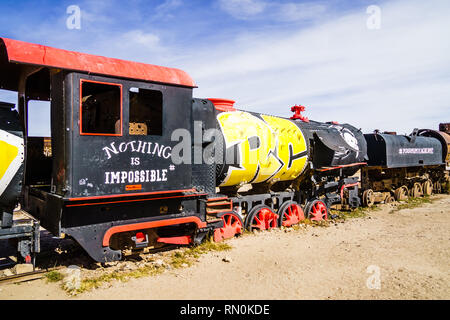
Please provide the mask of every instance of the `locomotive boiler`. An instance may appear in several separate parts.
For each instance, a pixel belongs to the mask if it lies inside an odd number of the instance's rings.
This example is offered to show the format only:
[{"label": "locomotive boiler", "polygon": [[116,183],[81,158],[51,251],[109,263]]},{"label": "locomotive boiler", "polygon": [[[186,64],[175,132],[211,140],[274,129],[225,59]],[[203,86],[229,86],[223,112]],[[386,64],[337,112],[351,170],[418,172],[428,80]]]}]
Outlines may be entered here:
[{"label": "locomotive boiler", "polygon": [[[234,101],[219,99],[210,99],[218,109],[217,121],[223,136],[223,149],[224,161],[217,166],[217,183],[219,187],[236,186],[250,184],[271,186],[279,182],[291,182],[303,176],[301,175],[311,169],[315,169],[360,164],[367,158],[367,149],[365,140],[361,131],[348,124],[326,123],[311,121],[299,115],[294,116],[290,119],[261,114],[235,110],[233,106]],[[228,110],[221,111],[225,103],[228,103]]]},{"label": "locomotive boiler", "polygon": [[235,109],[233,100],[209,99],[214,105],[210,123],[216,118],[216,127],[220,129],[220,137],[215,141],[217,150],[221,157],[215,164],[217,192],[227,197],[230,208],[235,207],[238,214],[225,214],[247,228],[266,229],[280,225],[289,225],[306,217],[316,220],[327,219],[329,206],[343,202],[352,207],[357,207],[360,203],[358,195],[358,179],[351,176],[363,165],[367,155],[366,143],[361,131],[350,125],[333,122],[323,123],[311,121],[300,114],[305,108],[297,105],[291,109],[296,113],[289,119]]}]

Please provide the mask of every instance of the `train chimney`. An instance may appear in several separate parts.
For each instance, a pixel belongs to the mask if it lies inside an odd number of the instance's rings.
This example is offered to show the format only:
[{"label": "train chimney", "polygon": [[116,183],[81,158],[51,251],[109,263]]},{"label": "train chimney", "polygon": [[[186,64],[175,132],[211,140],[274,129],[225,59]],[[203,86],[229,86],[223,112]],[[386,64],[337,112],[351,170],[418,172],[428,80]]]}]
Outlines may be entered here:
[{"label": "train chimney", "polygon": [[235,101],[231,100],[216,98],[208,98],[214,105],[217,110],[225,112],[233,111],[237,111],[236,110],[234,107],[234,105]]}]

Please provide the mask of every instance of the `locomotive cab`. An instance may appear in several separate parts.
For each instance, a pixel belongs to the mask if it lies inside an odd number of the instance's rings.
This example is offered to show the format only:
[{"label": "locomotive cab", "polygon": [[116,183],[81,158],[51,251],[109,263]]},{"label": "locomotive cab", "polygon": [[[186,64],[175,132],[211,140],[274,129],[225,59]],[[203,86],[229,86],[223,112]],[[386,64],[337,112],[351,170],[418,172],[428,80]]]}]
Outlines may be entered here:
[{"label": "locomotive cab", "polygon": [[[71,236],[97,261],[120,260],[123,247],[134,249],[144,244],[157,246],[167,243],[190,243],[202,235],[197,230],[207,227],[199,208],[199,200],[206,195],[201,185],[192,188],[192,168],[190,163],[173,164],[170,153],[177,142],[172,141],[172,134],[177,128],[192,132],[192,91],[195,85],[190,77],[181,70],[111,59],[30,44],[8,39],[0,39],[0,88],[17,92],[19,133],[17,137],[24,149],[20,170],[15,171],[15,180],[1,181],[6,184],[18,182],[13,191],[1,195],[1,211],[11,213],[19,201],[22,209],[40,222],[43,227],[58,237]],[[50,137],[30,137],[29,125],[35,120],[31,116],[34,100],[49,101],[51,122]],[[0,132],[6,132],[5,122],[1,123]]]}]

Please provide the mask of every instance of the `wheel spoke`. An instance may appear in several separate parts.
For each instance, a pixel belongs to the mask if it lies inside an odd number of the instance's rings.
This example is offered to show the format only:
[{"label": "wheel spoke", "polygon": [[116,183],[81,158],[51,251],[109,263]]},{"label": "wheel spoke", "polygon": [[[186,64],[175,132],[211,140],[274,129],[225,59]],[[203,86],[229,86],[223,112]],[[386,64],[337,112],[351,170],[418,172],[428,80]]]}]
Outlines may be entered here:
[{"label": "wheel spoke", "polygon": [[276,213],[271,212],[270,217],[270,228],[276,228],[277,226],[278,215],[274,214]]},{"label": "wheel spoke", "polygon": [[318,203],[316,203],[313,207],[313,213],[316,214],[318,213]]},{"label": "wheel spoke", "polygon": [[289,216],[292,216],[293,212],[292,213],[292,208],[290,205],[288,208],[288,212]]},{"label": "wheel spoke", "polygon": [[293,205],[293,211],[295,216],[298,217],[299,217],[299,210],[298,205]]},{"label": "wheel spoke", "polygon": [[230,214],[228,217],[227,226],[230,226],[231,224],[232,217]]}]

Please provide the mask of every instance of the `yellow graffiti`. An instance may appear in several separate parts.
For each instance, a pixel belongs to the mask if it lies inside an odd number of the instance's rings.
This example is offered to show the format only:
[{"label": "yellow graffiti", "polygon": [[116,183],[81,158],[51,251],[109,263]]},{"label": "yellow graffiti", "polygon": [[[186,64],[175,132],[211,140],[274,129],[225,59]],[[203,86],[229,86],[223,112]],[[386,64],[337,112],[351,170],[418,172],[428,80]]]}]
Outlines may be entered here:
[{"label": "yellow graffiti", "polygon": [[288,120],[270,116],[262,116],[262,119],[246,112],[227,112],[218,114],[218,119],[224,135],[228,154],[236,150],[239,157],[235,164],[230,164],[226,177],[221,186],[230,186],[248,183],[268,182],[273,180],[280,181],[292,180],[299,176],[304,169],[307,160],[305,139],[301,131],[295,124]]},{"label": "yellow graffiti", "polygon": [[9,144],[3,141],[0,141],[0,179],[2,179],[7,170],[13,161],[16,157],[19,151],[17,147]]},{"label": "yellow graffiti", "polygon": [[[264,119],[278,135],[278,157],[282,160],[285,165],[273,178],[282,181],[286,181],[295,179],[302,173],[306,165],[307,159],[306,155],[292,161],[290,168],[289,166],[289,162],[294,155],[299,155],[303,152],[307,151],[307,147],[305,139],[299,127],[292,122],[285,119],[271,116],[261,115]],[[289,145],[291,145],[291,150],[290,152]]]}]

